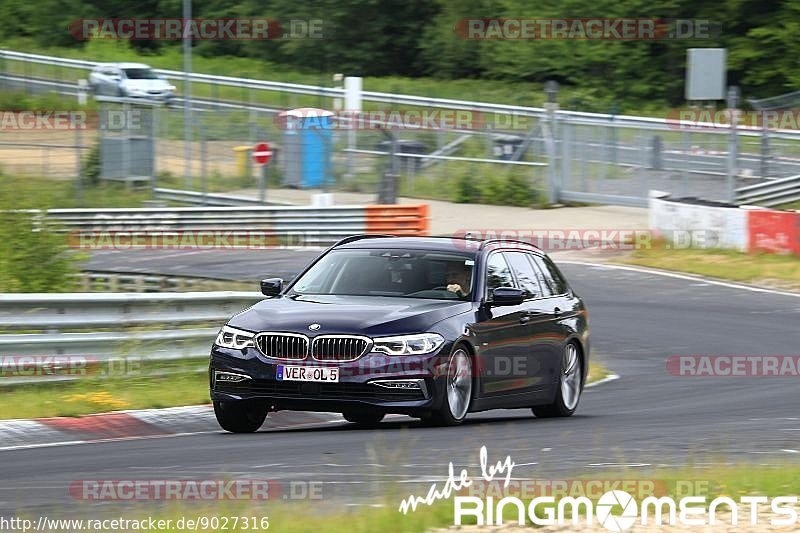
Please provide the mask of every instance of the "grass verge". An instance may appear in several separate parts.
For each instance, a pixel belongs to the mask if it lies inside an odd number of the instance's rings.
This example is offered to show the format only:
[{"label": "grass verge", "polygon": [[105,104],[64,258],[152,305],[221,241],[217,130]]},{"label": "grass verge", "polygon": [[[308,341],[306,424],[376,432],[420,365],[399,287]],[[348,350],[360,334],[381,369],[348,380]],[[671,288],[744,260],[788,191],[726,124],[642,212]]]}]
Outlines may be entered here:
[{"label": "grass verge", "polygon": [[[403,515],[398,511],[399,503],[409,495],[409,487],[393,486],[372,501],[382,501],[380,509],[363,506],[344,507],[342,500],[319,500],[288,501],[225,501],[193,504],[185,502],[154,506],[139,504],[125,509],[124,518],[130,520],[152,518],[166,521],[157,531],[175,533],[187,530],[186,520],[201,521],[193,529],[197,531],[218,531],[225,524],[227,532],[272,530],[299,533],[314,533],[321,531],[332,533],[365,533],[375,531],[400,532],[425,532],[461,529],[453,526],[453,495],[429,506],[421,505],[413,512]],[[584,477],[550,478],[542,477],[518,467],[514,471],[514,476],[541,482],[565,482],[566,489],[557,489],[552,494],[557,501],[564,496],[587,496],[596,504],[601,491],[585,482],[601,482],[611,490],[627,490],[640,505],[643,498],[653,494],[657,496],[670,496],[677,501],[688,495],[706,497],[706,503],[719,496],[726,496],[737,502],[742,496],[764,496],[770,498],[795,495],[800,491],[800,464],[789,464],[756,467],[746,464],[679,469],[658,469],[647,474],[622,471],[604,473],[601,479]],[[740,504],[739,517],[743,528],[730,527],[730,513],[724,505],[719,516],[720,531],[755,530],[746,528],[750,511],[749,504]],[[608,531],[596,523],[588,527],[583,522],[575,526],[547,527],[545,531]],[[514,505],[505,507],[504,517],[510,531],[517,531]],[[764,528],[770,518],[784,518],[770,513],[768,504],[761,504],[759,522]],[[526,507],[531,498],[541,495],[522,496],[513,490],[508,494],[520,497]],[[686,531],[686,528],[663,525],[658,531]],[[479,482],[480,473],[468,470],[470,478]],[[424,497],[427,486],[410,493]],[[495,531],[497,526],[487,526],[473,531]],[[537,508],[538,516],[543,519],[544,504]],[[599,494],[581,494],[582,487]],[[616,507],[612,512],[618,517],[622,508]],[[499,492],[494,495],[494,503],[500,500]],[[584,521],[586,509],[578,512]],[[647,490],[648,484],[655,485],[655,490]],[[533,526],[528,518],[526,526]],[[651,508],[649,518],[654,519]],[[699,518],[708,519],[707,514]]]},{"label": "grass verge", "polygon": [[[57,381],[32,384],[17,384],[0,387],[0,419],[36,418],[62,416],[75,416],[128,409],[160,408],[208,403],[209,399],[207,374],[201,370],[207,365],[207,357],[163,362],[146,362],[133,359],[120,359],[113,363],[103,363],[89,368],[86,376],[70,381]],[[7,368],[1,375],[10,378]]]},{"label": "grass verge", "polygon": [[616,260],[622,263],[701,275],[721,279],[791,290],[800,290],[800,257],[770,254],[751,254],[728,250],[668,249],[662,244],[658,244],[649,249],[636,250],[626,257]]},{"label": "grass verge", "polygon": [[0,175],[0,198],[14,198],[14,208],[25,209],[72,208],[82,207],[123,208],[141,207],[143,201],[151,199],[150,189],[127,188],[124,183],[104,182],[94,185],[84,184],[82,198],[78,197],[75,180],[66,180],[41,177]]}]

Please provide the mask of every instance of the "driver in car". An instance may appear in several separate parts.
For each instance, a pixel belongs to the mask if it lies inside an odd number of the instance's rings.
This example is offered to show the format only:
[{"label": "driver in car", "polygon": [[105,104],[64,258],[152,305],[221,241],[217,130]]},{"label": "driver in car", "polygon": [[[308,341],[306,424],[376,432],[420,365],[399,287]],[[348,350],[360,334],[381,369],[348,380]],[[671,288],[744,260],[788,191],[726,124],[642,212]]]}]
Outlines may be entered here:
[{"label": "driver in car", "polygon": [[472,269],[464,263],[451,261],[447,265],[447,291],[455,293],[461,298],[469,296],[471,289],[471,279]]}]

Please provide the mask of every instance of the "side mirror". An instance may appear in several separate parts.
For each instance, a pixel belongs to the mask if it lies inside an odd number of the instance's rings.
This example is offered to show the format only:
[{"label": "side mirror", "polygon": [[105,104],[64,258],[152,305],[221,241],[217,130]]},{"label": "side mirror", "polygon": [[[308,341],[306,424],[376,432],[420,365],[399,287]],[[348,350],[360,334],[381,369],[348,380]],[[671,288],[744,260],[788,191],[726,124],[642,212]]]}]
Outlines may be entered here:
[{"label": "side mirror", "polygon": [[489,306],[510,306],[522,304],[525,298],[525,294],[523,290],[517,288],[507,287],[497,287],[492,292],[493,301],[489,302]]},{"label": "side mirror", "polygon": [[277,296],[282,292],[283,286],[283,280],[280,278],[268,278],[270,279],[265,279],[260,282],[261,293],[266,296],[272,297]]}]

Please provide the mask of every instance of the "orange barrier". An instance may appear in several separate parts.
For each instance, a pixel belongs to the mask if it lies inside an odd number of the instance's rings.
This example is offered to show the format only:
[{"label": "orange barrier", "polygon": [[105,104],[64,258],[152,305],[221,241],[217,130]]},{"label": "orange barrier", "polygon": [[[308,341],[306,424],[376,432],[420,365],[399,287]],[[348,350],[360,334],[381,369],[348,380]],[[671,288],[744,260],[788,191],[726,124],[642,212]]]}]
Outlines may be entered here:
[{"label": "orange barrier", "polygon": [[428,204],[416,204],[412,205],[374,205],[366,206],[366,233],[380,233],[411,236],[423,236],[428,234],[430,225],[429,208]]}]

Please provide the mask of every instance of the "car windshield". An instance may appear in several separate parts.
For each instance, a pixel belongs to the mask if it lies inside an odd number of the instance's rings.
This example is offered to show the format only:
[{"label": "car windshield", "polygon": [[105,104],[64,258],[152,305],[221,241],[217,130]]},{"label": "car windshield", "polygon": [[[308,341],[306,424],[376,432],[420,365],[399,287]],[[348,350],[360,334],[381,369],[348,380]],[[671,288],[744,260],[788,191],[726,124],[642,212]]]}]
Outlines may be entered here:
[{"label": "car windshield", "polygon": [[150,68],[130,68],[124,69],[127,79],[158,79],[158,75]]},{"label": "car windshield", "polygon": [[341,249],[332,251],[318,261],[292,285],[291,294],[300,295],[312,294],[319,295],[384,296],[452,300],[469,300],[472,290],[474,261],[471,255],[436,251],[397,249]]}]

